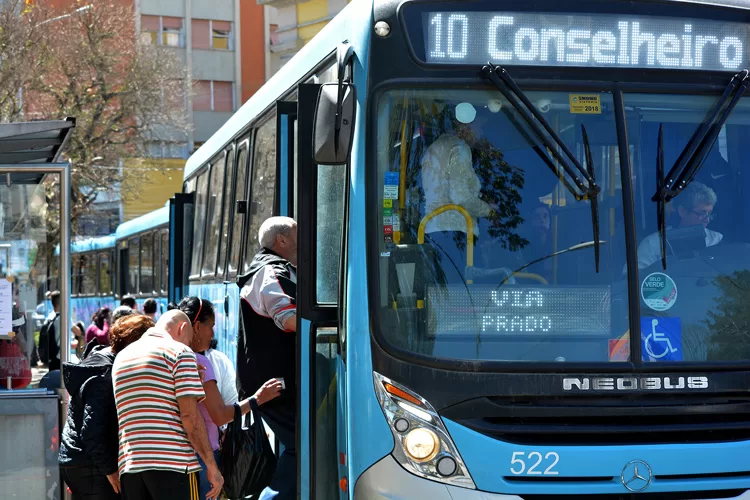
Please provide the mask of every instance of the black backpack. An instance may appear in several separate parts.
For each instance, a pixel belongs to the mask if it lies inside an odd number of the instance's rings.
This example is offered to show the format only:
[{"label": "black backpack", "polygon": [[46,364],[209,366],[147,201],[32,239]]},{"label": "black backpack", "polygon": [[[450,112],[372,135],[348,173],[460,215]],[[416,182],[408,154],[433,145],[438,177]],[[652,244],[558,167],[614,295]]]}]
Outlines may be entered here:
[{"label": "black backpack", "polygon": [[55,337],[56,334],[54,322],[60,316],[57,312],[53,318],[48,318],[43,324],[40,330],[38,349],[39,359],[45,364],[49,365],[50,361],[58,358],[59,350]]}]

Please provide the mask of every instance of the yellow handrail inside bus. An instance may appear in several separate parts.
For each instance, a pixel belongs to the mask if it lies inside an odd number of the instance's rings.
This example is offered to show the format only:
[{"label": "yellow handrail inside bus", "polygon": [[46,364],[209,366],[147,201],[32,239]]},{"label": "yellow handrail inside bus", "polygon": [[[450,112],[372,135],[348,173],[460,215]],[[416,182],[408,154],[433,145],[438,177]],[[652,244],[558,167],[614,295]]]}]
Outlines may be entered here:
[{"label": "yellow handrail inside bus", "polygon": [[[453,204],[447,204],[437,208],[426,215],[422,220],[418,228],[418,244],[424,244],[425,230],[427,223],[435,217],[443,213],[450,211],[456,211],[463,215],[465,219],[467,228],[467,267],[474,267],[474,241],[473,221],[471,216],[465,208],[459,205]],[[469,284],[473,283],[473,279],[465,281]]]}]

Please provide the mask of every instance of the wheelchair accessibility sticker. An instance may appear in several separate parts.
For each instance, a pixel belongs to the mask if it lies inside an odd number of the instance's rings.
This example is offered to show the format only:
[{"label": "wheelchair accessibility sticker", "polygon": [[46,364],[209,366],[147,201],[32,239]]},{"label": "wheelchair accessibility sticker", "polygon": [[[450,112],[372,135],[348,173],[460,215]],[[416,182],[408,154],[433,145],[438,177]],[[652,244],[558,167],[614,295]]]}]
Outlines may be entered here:
[{"label": "wheelchair accessibility sticker", "polygon": [[665,273],[653,273],[646,277],[641,286],[641,296],[645,304],[651,309],[655,311],[665,311],[674,306],[677,298],[677,288],[673,279]]},{"label": "wheelchair accessibility sticker", "polygon": [[681,333],[681,323],[679,318],[651,317],[641,317],[642,356],[644,361],[683,361]]}]

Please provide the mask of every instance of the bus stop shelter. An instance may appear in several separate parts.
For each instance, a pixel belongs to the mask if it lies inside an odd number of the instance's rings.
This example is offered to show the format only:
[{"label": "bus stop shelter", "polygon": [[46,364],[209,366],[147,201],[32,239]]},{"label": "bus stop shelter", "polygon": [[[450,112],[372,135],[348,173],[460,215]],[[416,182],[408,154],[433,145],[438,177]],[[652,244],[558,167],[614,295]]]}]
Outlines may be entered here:
[{"label": "bus stop shelter", "polygon": [[[39,388],[41,376],[47,375],[47,380],[62,380],[58,373],[48,373],[37,361],[37,337],[43,321],[53,313],[48,296],[54,289],[60,292],[60,362],[68,361],[70,351],[70,164],[61,160],[61,154],[75,126],[75,119],[0,124],[0,499],[62,498],[62,490],[57,461],[61,420],[66,403],[66,395],[62,387]],[[59,255],[54,251],[59,244]]]}]

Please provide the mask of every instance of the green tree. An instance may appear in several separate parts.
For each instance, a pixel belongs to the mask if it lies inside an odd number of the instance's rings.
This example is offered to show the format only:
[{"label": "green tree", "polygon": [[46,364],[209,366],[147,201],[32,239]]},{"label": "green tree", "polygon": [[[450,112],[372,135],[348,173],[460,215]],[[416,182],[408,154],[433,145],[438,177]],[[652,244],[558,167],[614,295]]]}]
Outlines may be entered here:
[{"label": "green tree", "polygon": [[750,359],[750,303],[750,270],[739,270],[730,275],[725,275],[715,278],[714,285],[718,292],[714,308],[708,311],[706,322],[707,330],[711,333],[708,350],[708,361],[722,361],[745,360]]}]

